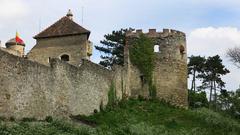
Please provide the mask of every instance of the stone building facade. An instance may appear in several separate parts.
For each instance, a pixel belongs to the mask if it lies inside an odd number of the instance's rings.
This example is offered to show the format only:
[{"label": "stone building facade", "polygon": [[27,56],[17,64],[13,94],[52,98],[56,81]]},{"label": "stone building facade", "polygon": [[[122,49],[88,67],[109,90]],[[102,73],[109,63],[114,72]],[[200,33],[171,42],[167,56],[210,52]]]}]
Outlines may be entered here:
[{"label": "stone building facade", "polygon": [[55,23],[43,31],[38,34],[34,37],[37,41],[36,40],[37,43],[27,55],[28,59],[39,62],[40,63],[45,65],[49,65],[49,58],[58,58],[69,63],[73,65],[78,66],[80,65],[81,59],[89,59],[92,54],[92,45],[91,41],[88,40],[90,35],[90,31],[84,28],[78,24],[73,21],[73,15],[70,10],[67,15],[63,17]]},{"label": "stone building facade", "polygon": [[15,48],[10,49],[6,48],[0,49],[0,116],[9,117],[14,117],[18,119],[26,117],[34,117],[38,119],[43,119],[47,116],[64,117],[81,114],[88,115],[92,114],[95,110],[100,110],[100,106],[106,106],[108,102],[108,93],[111,87],[114,87],[115,92],[118,99],[141,96],[148,98],[149,94],[147,86],[143,84],[141,72],[132,64],[129,55],[129,47],[131,47],[133,39],[137,38],[140,34],[144,34],[152,39],[156,45],[155,48],[156,52],[155,67],[153,74],[153,81],[157,90],[157,98],[166,100],[172,104],[186,108],[187,106],[187,68],[186,45],[186,38],[184,33],[178,31],[165,29],[161,32],[151,29],[148,33],[144,33],[140,30],[133,32],[128,32],[126,36],[127,41],[124,49],[124,66],[115,66],[111,71],[97,64],[91,62],[89,59],[91,55],[91,44],[89,40],[90,32],[73,21],[72,13],[70,11],[67,15],[34,37],[37,41],[36,45],[24,58],[22,54],[11,53],[9,50],[14,51],[19,50]]}]

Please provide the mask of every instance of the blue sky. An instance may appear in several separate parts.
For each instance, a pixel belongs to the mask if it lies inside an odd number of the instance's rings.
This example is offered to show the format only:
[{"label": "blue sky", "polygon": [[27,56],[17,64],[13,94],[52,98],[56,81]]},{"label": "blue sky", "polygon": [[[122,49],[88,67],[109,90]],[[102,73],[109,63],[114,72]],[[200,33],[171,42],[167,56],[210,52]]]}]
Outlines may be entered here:
[{"label": "blue sky", "polygon": [[[164,28],[171,28],[183,31],[187,34],[188,51],[188,55],[199,55],[212,56],[218,54],[224,59],[224,64],[229,68],[232,73],[223,78],[227,83],[227,89],[232,90],[238,88],[240,81],[240,69],[238,69],[228,61],[225,54],[228,48],[240,46],[240,0],[155,0],[68,0],[36,0],[32,1],[28,0],[0,0],[0,39],[3,44],[9,39],[15,36],[16,29],[20,34],[21,36],[27,44],[27,51],[31,49],[35,44],[35,41],[32,37],[42,30],[50,25],[65,15],[68,9],[72,9],[74,16],[74,20],[92,32],[90,39],[96,45],[100,45],[99,41],[102,39],[104,34],[109,33],[113,30],[130,27],[146,31],[150,28],[155,28],[160,31]],[[94,50],[94,54],[92,60],[96,62],[99,61],[99,53]],[[84,11],[83,15],[84,21],[82,25],[82,7],[84,7]]]}]

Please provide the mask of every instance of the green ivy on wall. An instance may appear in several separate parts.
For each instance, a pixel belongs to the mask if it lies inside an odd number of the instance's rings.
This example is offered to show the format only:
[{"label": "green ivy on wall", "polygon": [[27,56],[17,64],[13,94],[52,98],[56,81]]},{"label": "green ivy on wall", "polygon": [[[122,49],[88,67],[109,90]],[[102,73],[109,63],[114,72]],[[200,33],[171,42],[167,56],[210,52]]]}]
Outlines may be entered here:
[{"label": "green ivy on wall", "polygon": [[108,92],[108,102],[107,106],[112,106],[116,103],[117,99],[116,93],[115,86],[114,82],[111,82],[110,90]]},{"label": "green ivy on wall", "polygon": [[142,34],[134,41],[134,42],[129,51],[130,51],[130,58],[133,65],[137,66],[137,67],[143,75],[149,87],[149,96],[153,98],[156,97],[156,88],[153,84],[152,79],[154,67],[154,61],[155,57],[154,50],[154,45],[153,41],[149,38]]}]

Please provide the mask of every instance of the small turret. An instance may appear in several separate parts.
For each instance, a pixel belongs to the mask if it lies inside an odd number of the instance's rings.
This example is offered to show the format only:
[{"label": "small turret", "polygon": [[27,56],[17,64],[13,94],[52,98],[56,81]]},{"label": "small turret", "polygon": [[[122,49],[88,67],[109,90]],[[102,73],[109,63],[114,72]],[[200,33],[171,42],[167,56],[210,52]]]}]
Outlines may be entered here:
[{"label": "small turret", "polygon": [[19,56],[22,57],[24,56],[25,43],[23,42],[18,42],[17,43],[16,38],[11,38],[13,39],[8,40],[5,45],[6,45],[6,48],[10,50],[18,52]]},{"label": "small turret", "polygon": [[69,9],[67,15],[66,16],[71,20],[73,20],[73,14],[71,10],[72,9]]}]

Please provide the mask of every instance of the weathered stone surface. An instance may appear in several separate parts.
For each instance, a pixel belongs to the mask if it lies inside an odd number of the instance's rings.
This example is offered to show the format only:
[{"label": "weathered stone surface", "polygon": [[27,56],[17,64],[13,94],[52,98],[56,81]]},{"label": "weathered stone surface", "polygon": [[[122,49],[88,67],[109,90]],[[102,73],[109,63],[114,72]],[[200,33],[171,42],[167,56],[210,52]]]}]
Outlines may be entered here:
[{"label": "weathered stone surface", "polygon": [[141,74],[137,68],[131,64],[129,56],[129,48],[137,37],[141,34],[145,35],[153,40],[155,45],[159,45],[159,52],[156,52],[155,67],[153,73],[153,81],[157,89],[157,97],[165,100],[175,105],[184,107],[188,107],[187,96],[188,98],[187,89],[187,65],[186,42],[186,38],[185,34],[179,31],[174,30],[164,29],[163,32],[158,32],[154,29],[150,29],[148,33],[143,33],[142,30],[138,30],[135,32],[127,32],[127,43],[125,47],[125,67],[128,71],[129,85],[129,89],[131,92],[131,96],[135,97],[139,95],[146,97],[150,96],[149,95],[148,88],[146,85],[141,85]]},{"label": "weathered stone surface", "polygon": [[77,66],[79,66],[81,59],[89,59],[90,57],[88,53],[87,55],[87,48],[89,48],[90,44],[90,42],[88,40],[88,35],[86,34],[82,34],[84,35],[76,35],[61,37],[45,38],[41,39],[37,39],[37,43],[33,48],[27,55],[30,61],[31,60],[45,65],[49,65],[49,58],[59,58],[64,54],[69,56],[69,60],[68,63]]},{"label": "weathered stone surface", "polygon": [[[129,58],[129,53],[128,49],[132,41],[143,31],[138,31],[138,33],[128,33],[127,38],[127,43],[125,47],[124,56],[125,63],[123,67],[119,66],[115,66],[112,71],[106,69],[85,59],[80,59],[86,57],[86,46],[83,45],[88,38],[83,35],[55,38],[39,39],[38,45],[34,47],[28,55],[29,58],[18,57],[0,49],[0,116],[10,117],[12,116],[18,119],[26,117],[34,117],[38,119],[43,119],[47,116],[67,117],[71,115],[76,115],[80,114],[89,115],[93,113],[95,109],[99,110],[101,105],[105,106],[108,102],[108,92],[113,84],[118,99],[141,96],[148,98],[149,96],[148,86],[142,82],[141,73],[131,62]],[[152,38],[156,45],[160,47],[160,52],[156,52],[155,67],[153,74],[153,81],[157,89],[157,97],[165,100],[175,105],[183,107],[187,107],[187,66],[186,41],[184,33],[172,30],[164,30],[164,32],[159,33],[152,29],[149,33],[145,33],[148,37]],[[58,59],[60,52],[70,54],[70,60],[68,63]],[[50,59],[47,57],[53,57]]]},{"label": "weathered stone surface", "polygon": [[50,67],[18,57],[12,55],[2,51],[0,51],[0,81],[1,85],[0,90],[0,115],[3,116],[9,117],[13,116],[17,118],[30,117],[34,117],[39,119],[43,119],[47,116],[52,116],[67,117],[71,115],[83,114],[88,115],[93,113],[94,109],[99,110],[100,104],[106,105],[108,99],[107,95],[111,81],[111,71],[101,67],[87,60],[83,60],[81,67],[75,67],[57,59],[50,59]]}]

